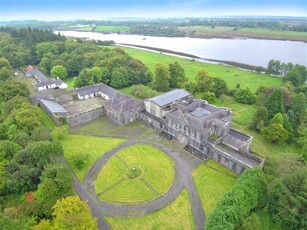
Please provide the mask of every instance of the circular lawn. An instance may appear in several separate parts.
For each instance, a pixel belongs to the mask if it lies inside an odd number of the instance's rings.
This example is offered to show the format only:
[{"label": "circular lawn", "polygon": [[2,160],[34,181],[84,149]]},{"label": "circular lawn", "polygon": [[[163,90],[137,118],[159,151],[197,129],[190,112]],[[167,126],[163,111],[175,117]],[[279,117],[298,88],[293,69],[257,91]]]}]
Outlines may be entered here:
[{"label": "circular lawn", "polygon": [[162,195],[168,191],[172,184],[174,179],[174,164],[173,160],[160,150],[151,146],[142,144],[136,144],[121,150],[111,157],[109,161],[103,167],[96,181],[95,188],[96,192],[101,200],[109,202],[126,203],[137,203],[152,200]]}]

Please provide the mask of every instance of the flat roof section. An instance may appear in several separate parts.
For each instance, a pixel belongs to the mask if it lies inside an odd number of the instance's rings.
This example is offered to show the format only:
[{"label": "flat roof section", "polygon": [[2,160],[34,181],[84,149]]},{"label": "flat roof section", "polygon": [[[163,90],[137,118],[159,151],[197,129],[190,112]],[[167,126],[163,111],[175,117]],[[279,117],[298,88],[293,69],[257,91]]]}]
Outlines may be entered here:
[{"label": "flat roof section", "polygon": [[190,95],[190,93],[185,90],[181,89],[177,89],[173,90],[155,97],[148,99],[148,101],[152,101],[154,102],[161,107],[171,103],[175,101]]},{"label": "flat roof section", "polygon": [[198,118],[204,117],[205,116],[211,114],[211,112],[203,108],[199,107],[200,108],[197,108],[192,112],[190,114]]}]

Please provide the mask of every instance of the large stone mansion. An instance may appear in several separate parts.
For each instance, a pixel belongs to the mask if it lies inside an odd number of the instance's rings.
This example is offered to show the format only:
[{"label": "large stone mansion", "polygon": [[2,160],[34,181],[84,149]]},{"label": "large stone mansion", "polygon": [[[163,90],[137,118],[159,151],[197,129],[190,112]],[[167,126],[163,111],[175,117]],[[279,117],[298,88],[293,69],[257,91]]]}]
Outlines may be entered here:
[{"label": "large stone mansion", "polygon": [[158,96],[142,101],[137,100],[126,95],[104,84],[98,84],[69,91],[65,91],[58,89],[46,94],[47,90],[37,94],[39,104],[57,124],[68,123],[71,127],[75,127],[104,115],[120,125],[124,125],[134,121],[139,120],[157,130],[157,132],[170,140],[175,140],[181,143],[186,150],[202,160],[210,158],[230,169],[238,174],[242,173],[246,168],[252,168],[256,166],[262,167],[264,160],[248,152],[252,142],[252,137],[230,128],[233,114],[228,108],[222,108],[209,104],[207,101],[195,99],[190,93],[182,89],[176,89]]}]

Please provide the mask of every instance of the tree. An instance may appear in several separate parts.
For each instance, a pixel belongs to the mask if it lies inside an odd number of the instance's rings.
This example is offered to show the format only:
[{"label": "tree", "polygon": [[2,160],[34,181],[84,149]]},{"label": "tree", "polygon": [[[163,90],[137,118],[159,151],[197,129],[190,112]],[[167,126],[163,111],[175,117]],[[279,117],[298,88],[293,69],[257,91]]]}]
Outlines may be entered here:
[{"label": "tree", "polygon": [[215,102],[216,99],[215,94],[214,92],[206,92],[202,95],[202,99],[207,100],[210,104],[211,102],[211,104]]},{"label": "tree", "polygon": [[261,133],[264,137],[264,138],[270,142],[279,144],[285,142],[289,137],[289,133],[286,129],[285,130],[281,124],[274,123],[266,127],[261,129]]},{"label": "tree", "polygon": [[8,69],[5,67],[1,68],[0,69],[0,80],[3,81],[10,79],[10,78],[12,74],[12,73],[11,69]]},{"label": "tree", "polygon": [[174,88],[181,87],[182,84],[186,81],[185,72],[181,65],[176,61],[174,64],[169,64],[169,70],[170,78],[169,83],[171,88]]},{"label": "tree", "polygon": [[13,69],[12,68],[10,63],[6,58],[2,57],[0,59],[0,69],[5,68],[9,70]]},{"label": "tree", "polygon": [[306,118],[307,110],[307,99],[304,93],[301,93],[293,95],[292,100],[292,107],[291,107],[294,114],[294,118],[296,123],[299,124]]},{"label": "tree", "polygon": [[212,92],[214,92],[215,96],[218,98],[221,96],[219,95],[226,94],[228,90],[227,84],[223,79],[219,78],[213,78],[211,89]]},{"label": "tree", "polygon": [[295,65],[285,76],[283,79],[284,81],[288,81],[292,82],[293,85],[297,87],[298,86],[305,83],[307,79],[307,70],[305,66],[297,65]]},{"label": "tree", "polygon": [[258,206],[265,197],[266,191],[266,182],[264,176],[264,174],[260,168],[255,168],[251,170],[249,169],[245,170],[230,191],[221,199],[219,201],[212,212],[208,217],[206,221],[206,229],[220,230],[229,229],[233,229],[241,223],[245,218],[249,216],[251,211],[258,207]]},{"label": "tree", "polygon": [[269,95],[266,100],[264,105],[265,105],[268,110],[268,117],[269,119],[273,118],[275,114],[279,113],[283,114],[284,113],[284,109],[282,93],[280,89],[276,89],[270,94]]},{"label": "tree", "polygon": [[269,211],[275,220],[282,223],[288,229],[306,229],[307,227],[306,209],[307,199],[307,172],[306,167],[302,167],[295,170],[292,169],[292,172],[287,175],[274,183],[271,190],[270,190],[268,202]]},{"label": "tree", "polygon": [[57,201],[53,208],[54,208],[53,217],[54,215],[53,226],[56,229],[71,229],[82,230],[80,229],[94,230],[98,229],[96,219],[93,218],[90,210],[86,204],[77,196],[68,196]]},{"label": "tree", "polygon": [[36,194],[36,198],[35,202],[37,202],[40,209],[36,211],[38,211],[40,217],[46,217],[50,218],[52,213],[52,207],[58,199],[62,198],[70,194],[71,192],[72,181],[72,177],[69,171],[65,165],[57,163],[53,164],[50,164],[45,167],[40,178],[41,182],[38,187]]},{"label": "tree", "polygon": [[36,51],[37,57],[38,60],[42,60],[42,59],[45,55],[50,53],[50,54],[54,55],[58,54],[58,50],[55,44],[54,44],[50,42],[41,42],[43,43],[39,43],[36,47]]},{"label": "tree", "polygon": [[54,140],[61,140],[65,138],[67,136],[68,132],[69,126],[65,125],[63,126],[62,126],[54,128],[55,129],[51,132],[51,136],[52,136]]},{"label": "tree", "polygon": [[111,86],[118,89],[118,88],[122,88],[129,85],[128,81],[127,76],[123,70],[119,68],[114,68],[113,72],[112,73],[111,82]]},{"label": "tree", "polygon": [[212,82],[212,78],[209,75],[205,70],[199,70],[197,74],[195,80],[195,90],[198,92],[205,92],[210,91]]},{"label": "tree", "polygon": [[58,65],[54,66],[51,70],[51,77],[56,78],[65,79],[67,76],[67,70],[64,66],[60,65]]},{"label": "tree", "polygon": [[270,60],[268,64],[267,71],[268,74],[279,75],[281,71],[281,65],[280,61],[276,60],[272,60],[274,59]]},{"label": "tree", "polygon": [[283,125],[284,121],[283,116],[281,113],[279,113],[275,114],[275,116],[271,119],[271,123],[276,123],[282,125]]},{"label": "tree", "polygon": [[254,104],[256,102],[256,98],[255,94],[252,93],[248,87],[245,89],[239,89],[234,95],[236,101],[244,104]]},{"label": "tree", "polygon": [[263,229],[262,224],[259,218],[256,213],[252,213],[251,216],[248,217],[244,219],[241,225],[238,229],[241,230],[261,230]]},{"label": "tree", "polygon": [[158,91],[163,92],[168,90],[169,88],[169,84],[170,74],[168,68],[163,64],[160,63],[155,65],[155,73],[153,81],[153,87]]},{"label": "tree", "polygon": [[262,106],[258,107],[254,115],[253,116],[252,120],[250,124],[250,127],[260,132],[260,130],[264,127],[268,125],[268,111],[266,107]]},{"label": "tree", "polygon": [[91,82],[93,82],[95,84],[102,82],[103,70],[99,67],[93,67],[91,70]]}]

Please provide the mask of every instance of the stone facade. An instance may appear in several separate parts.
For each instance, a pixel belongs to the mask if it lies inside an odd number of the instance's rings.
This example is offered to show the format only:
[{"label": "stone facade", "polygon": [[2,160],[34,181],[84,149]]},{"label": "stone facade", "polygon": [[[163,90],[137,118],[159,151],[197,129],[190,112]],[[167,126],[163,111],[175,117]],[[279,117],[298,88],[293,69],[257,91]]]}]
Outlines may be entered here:
[{"label": "stone facade", "polygon": [[[159,130],[165,137],[171,140],[175,140],[183,144],[185,149],[199,158],[203,160],[210,158],[216,161],[235,172],[239,174],[245,169],[263,165],[263,160],[249,153],[249,149],[253,138],[235,130],[231,129],[231,123],[233,114],[229,109],[217,107],[208,103],[203,100],[195,100],[191,95],[183,97],[173,97],[173,101],[166,104],[157,105],[155,98],[145,101],[145,107],[146,111],[141,113],[140,118],[143,122],[148,124],[152,127]],[[165,97],[161,95],[160,99]]]},{"label": "stone facade", "polygon": [[143,103],[122,93],[118,93],[117,95],[106,101],[104,109],[105,109],[105,114],[112,120],[117,123],[121,125],[127,124],[136,120],[140,118],[139,117],[140,112],[143,108]]}]

